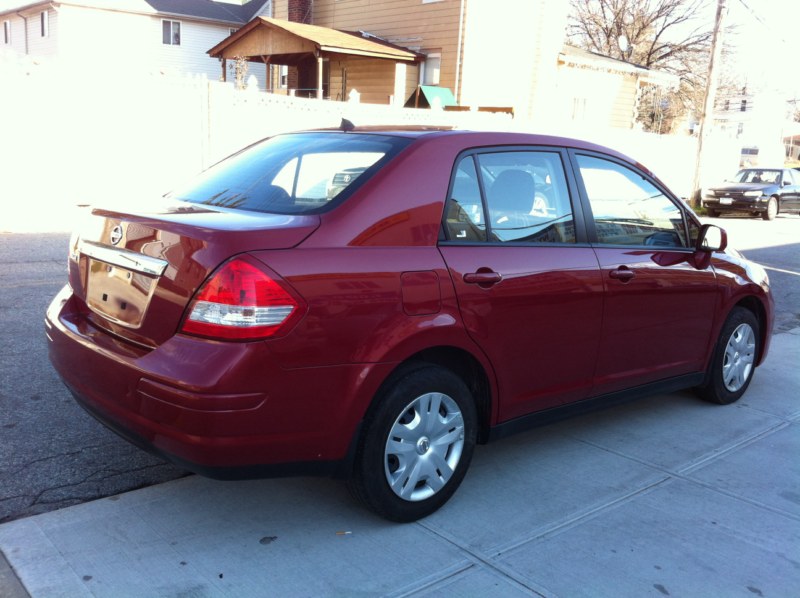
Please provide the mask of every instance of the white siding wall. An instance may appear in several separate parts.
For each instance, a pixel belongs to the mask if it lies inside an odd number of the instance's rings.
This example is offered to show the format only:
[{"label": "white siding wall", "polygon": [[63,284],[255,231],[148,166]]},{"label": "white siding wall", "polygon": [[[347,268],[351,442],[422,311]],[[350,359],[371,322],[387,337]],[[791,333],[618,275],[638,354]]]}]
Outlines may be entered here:
[{"label": "white siding wall", "polygon": [[[162,43],[162,17],[151,18],[152,31],[152,42],[157,48],[156,54],[158,66],[173,72],[186,72],[206,74],[210,80],[219,80],[221,73],[221,67],[218,59],[209,57],[205,52],[229,36],[230,25],[225,27],[188,21],[184,19],[168,19],[180,21],[181,25],[181,38],[180,45],[166,45]],[[264,79],[262,74],[260,84]]]},{"label": "white siding wall", "polygon": [[[171,18],[181,23],[181,43],[178,47],[162,44],[162,18],[157,15],[149,15],[68,5],[61,5],[58,11],[49,9],[49,37],[41,38],[39,12],[28,17],[28,38],[29,54],[36,56],[52,56],[71,64],[81,64],[85,71],[93,72],[98,78],[107,78],[112,74],[152,73],[157,72],[205,75],[211,80],[218,80],[221,75],[220,61],[205,54],[209,49],[225,38],[236,25],[218,25],[177,18]],[[24,21],[19,17],[9,16],[0,18],[12,21],[12,47],[0,46],[21,53],[25,51]],[[266,69],[262,64],[250,63],[248,73],[256,76],[260,88],[264,89]]]},{"label": "white siding wall", "polygon": [[265,3],[264,9],[263,7],[254,17],[258,16],[271,17],[273,16],[272,7],[272,1]]},{"label": "white siding wall", "polygon": [[[3,44],[1,47],[5,50],[10,50],[21,54],[25,53],[25,23],[23,19],[15,15],[6,15],[2,17],[2,21],[9,21],[11,24],[11,43],[7,45]],[[4,38],[0,40],[0,41],[4,42]]]},{"label": "white siding wall", "polygon": [[58,53],[59,43],[59,13],[53,9],[47,10],[49,22],[49,31],[47,37],[41,37],[41,11],[26,13],[27,23],[26,29],[26,20],[15,14],[8,14],[0,17],[0,21],[11,21],[11,45],[4,44],[4,38],[0,36],[0,50],[10,50],[22,54],[26,54],[26,35],[27,37],[27,53],[34,56],[54,56]]},{"label": "white siding wall", "polygon": [[[29,51],[30,54],[40,56],[55,56],[58,51],[59,25],[58,12],[52,8],[48,10],[36,13],[28,19]],[[49,21],[49,31],[46,37],[41,36],[41,24],[40,19],[41,12],[47,12]]]},{"label": "white siding wall", "polygon": [[100,80],[127,73],[138,72],[149,72],[155,70],[156,49],[161,45],[161,33],[152,26],[150,16],[72,6],[61,5],[61,35],[60,58],[71,65],[82,65],[83,72],[92,72]]},{"label": "white siding wall", "polygon": [[461,89],[461,103],[465,105],[490,106],[513,106],[520,117],[529,117],[536,103],[535,97],[539,87],[547,87],[554,76],[558,54],[563,41],[568,5],[562,0],[496,0],[485,2],[473,0],[468,2],[464,39],[464,53]]}]

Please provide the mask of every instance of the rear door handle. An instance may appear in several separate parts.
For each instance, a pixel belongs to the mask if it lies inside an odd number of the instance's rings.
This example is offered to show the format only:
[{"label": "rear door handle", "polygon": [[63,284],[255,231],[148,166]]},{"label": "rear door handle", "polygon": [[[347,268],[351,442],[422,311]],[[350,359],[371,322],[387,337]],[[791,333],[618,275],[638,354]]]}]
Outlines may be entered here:
[{"label": "rear door handle", "polygon": [[477,284],[481,286],[490,286],[502,281],[502,275],[499,273],[491,271],[480,271],[472,273],[467,273],[462,276],[465,283],[473,284]]},{"label": "rear door handle", "polygon": [[619,280],[624,283],[626,283],[635,278],[635,271],[631,270],[626,266],[620,266],[619,268],[610,271],[609,274],[610,278],[614,279]]}]

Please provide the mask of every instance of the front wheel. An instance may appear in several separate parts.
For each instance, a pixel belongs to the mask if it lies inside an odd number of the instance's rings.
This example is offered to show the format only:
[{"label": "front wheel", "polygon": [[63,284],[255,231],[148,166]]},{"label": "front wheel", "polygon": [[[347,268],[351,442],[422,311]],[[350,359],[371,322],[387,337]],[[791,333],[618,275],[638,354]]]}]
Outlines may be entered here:
[{"label": "front wheel", "polygon": [[752,378],[759,349],[759,327],[757,319],[751,311],[737,306],[731,312],[723,327],[716,345],[704,386],[698,389],[700,396],[708,401],[723,404],[733,403],[743,395],[749,385]]},{"label": "front wheel", "polygon": [[775,197],[771,197],[768,201],[767,207],[766,211],[763,212],[762,217],[765,220],[770,221],[774,220],[778,213],[778,202]]},{"label": "front wheel", "polygon": [[363,432],[356,453],[354,468],[349,487],[354,496],[367,507],[386,519],[399,522],[415,521],[436,511],[451,497],[463,480],[472,457],[477,435],[477,418],[474,400],[465,383],[451,371],[435,365],[419,364],[396,376],[376,398],[377,403],[364,421]]},{"label": "front wheel", "polygon": [[707,208],[707,212],[710,217],[717,218],[722,214],[719,210],[715,209]]}]

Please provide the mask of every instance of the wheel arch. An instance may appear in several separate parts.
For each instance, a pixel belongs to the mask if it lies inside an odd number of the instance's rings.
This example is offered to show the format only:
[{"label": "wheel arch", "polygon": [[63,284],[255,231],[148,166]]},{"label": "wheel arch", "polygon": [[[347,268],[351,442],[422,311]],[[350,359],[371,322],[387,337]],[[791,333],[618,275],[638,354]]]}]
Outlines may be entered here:
[{"label": "wheel arch", "polygon": [[444,345],[426,348],[411,355],[399,363],[380,385],[365,413],[365,419],[376,406],[377,400],[389,385],[415,369],[427,365],[436,365],[451,371],[464,381],[471,393],[475,402],[478,418],[478,443],[487,443],[493,412],[492,387],[488,373],[480,360],[463,348]]},{"label": "wheel arch", "polygon": [[766,309],[760,300],[753,296],[747,296],[739,300],[731,309],[737,307],[741,307],[753,313],[756,318],[759,325],[759,348],[756,363],[759,364],[762,362],[765,352],[766,347],[768,346],[767,340],[767,330],[768,326]]}]

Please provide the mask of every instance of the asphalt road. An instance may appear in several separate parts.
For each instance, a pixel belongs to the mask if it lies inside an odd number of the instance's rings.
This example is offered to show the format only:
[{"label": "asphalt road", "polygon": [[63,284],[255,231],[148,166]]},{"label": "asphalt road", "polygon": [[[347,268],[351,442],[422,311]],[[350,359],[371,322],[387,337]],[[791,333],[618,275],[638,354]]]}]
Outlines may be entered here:
[{"label": "asphalt road", "polygon": [[68,234],[0,234],[0,522],[28,516],[180,477],[183,472],[130,445],[96,422],[75,403],[49,364],[43,326],[43,318],[48,303],[65,282]]},{"label": "asphalt road", "polygon": [[[185,473],[130,445],[96,422],[76,405],[49,365],[43,328],[43,315],[50,300],[64,283],[68,234],[0,234],[0,523],[181,477]],[[735,218],[708,219],[728,229],[730,242],[744,253],[767,267],[776,299],[776,332],[800,326],[800,216],[780,216],[773,222]]]}]

